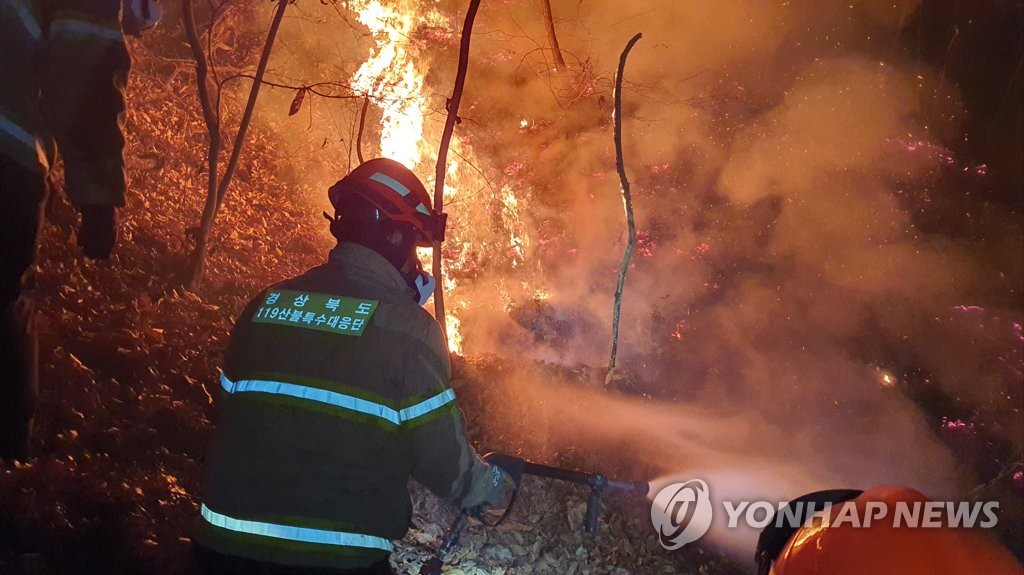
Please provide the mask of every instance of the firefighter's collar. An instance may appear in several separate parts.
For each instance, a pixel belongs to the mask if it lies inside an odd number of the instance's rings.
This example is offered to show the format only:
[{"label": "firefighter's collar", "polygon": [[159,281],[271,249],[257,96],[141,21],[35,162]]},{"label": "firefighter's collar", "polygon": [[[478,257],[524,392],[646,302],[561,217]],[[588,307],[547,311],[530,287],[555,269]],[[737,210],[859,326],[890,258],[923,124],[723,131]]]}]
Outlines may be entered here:
[{"label": "firefighter's collar", "polygon": [[404,294],[410,290],[403,276],[386,258],[369,248],[359,244],[348,242],[342,242],[332,249],[329,255],[329,262],[341,268],[350,276],[356,276],[360,280],[374,283],[386,289],[392,289]]}]

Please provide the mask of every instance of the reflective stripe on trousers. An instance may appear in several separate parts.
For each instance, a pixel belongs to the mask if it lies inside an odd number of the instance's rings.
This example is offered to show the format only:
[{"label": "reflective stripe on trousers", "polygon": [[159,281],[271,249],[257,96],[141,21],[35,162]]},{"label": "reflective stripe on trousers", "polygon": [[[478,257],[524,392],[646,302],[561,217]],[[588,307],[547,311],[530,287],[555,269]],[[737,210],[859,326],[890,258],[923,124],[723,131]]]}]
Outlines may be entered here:
[{"label": "reflective stripe on trousers", "polygon": [[22,144],[26,147],[34,151],[38,151],[38,144],[35,137],[19,125],[0,114],[0,130],[7,134],[12,138]]},{"label": "reflective stripe on trousers", "polygon": [[34,40],[38,40],[41,36],[41,28],[34,15],[24,3],[16,0],[0,0],[0,6],[8,7],[16,13],[21,23],[25,30]]},{"label": "reflective stripe on trousers", "polygon": [[120,27],[106,26],[83,20],[68,18],[61,18],[53,21],[50,26],[49,33],[51,38],[60,35],[92,37],[112,42],[124,42],[124,37]]},{"label": "reflective stripe on trousers", "polygon": [[455,399],[454,391],[450,388],[412,406],[399,410],[368,400],[336,392],[291,383],[265,380],[246,379],[233,382],[222,373],[221,378],[221,386],[227,393],[258,392],[288,396],[326,404],[343,409],[377,417],[395,425],[399,425],[425,415],[446,405]]},{"label": "reflective stripe on trousers", "polygon": [[393,544],[385,538],[362,534],[301,527],[264,522],[239,519],[218,513],[210,509],[204,504],[201,504],[201,516],[212,525],[232,531],[292,541],[383,550],[389,553],[393,551]]},{"label": "reflective stripe on trousers", "polygon": [[32,134],[27,131],[21,126],[0,113],[0,152],[14,159],[31,170],[37,172],[47,169],[48,163],[42,143]]}]

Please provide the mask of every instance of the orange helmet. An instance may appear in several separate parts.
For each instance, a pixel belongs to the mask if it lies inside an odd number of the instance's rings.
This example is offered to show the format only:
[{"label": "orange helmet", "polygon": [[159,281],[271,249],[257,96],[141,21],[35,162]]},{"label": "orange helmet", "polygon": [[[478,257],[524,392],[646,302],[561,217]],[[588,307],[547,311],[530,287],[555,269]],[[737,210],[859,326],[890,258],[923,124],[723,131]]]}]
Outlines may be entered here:
[{"label": "orange helmet", "polygon": [[432,209],[430,197],[424,186],[413,172],[394,160],[378,158],[366,161],[332,186],[328,191],[330,201],[337,211],[347,194],[355,194],[373,205],[389,220],[408,224],[420,234],[418,245],[429,246],[435,241],[444,241],[447,214],[438,214]]},{"label": "orange helmet", "polygon": [[[1022,567],[1006,549],[992,538],[977,530],[947,527],[924,528],[894,527],[891,520],[871,522],[870,527],[858,528],[850,522],[829,526],[826,522],[810,521],[793,534],[775,560],[771,573],[778,575],[943,575],[983,574],[990,575],[1021,575]],[[883,486],[868,490],[852,500],[861,516],[866,516],[866,504],[884,503],[892,514],[897,502],[925,502],[930,500],[915,489],[895,486]]]}]

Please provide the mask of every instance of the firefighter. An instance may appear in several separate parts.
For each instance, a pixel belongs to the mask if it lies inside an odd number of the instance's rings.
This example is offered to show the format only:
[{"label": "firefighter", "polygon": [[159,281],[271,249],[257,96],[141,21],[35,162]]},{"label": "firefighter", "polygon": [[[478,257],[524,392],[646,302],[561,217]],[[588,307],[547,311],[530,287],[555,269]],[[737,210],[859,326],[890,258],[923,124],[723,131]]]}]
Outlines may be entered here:
[{"label": "firefighter", "polygon": [[407,485],[410,477],[462,509],[484,504],[503,508],[514,481],[501,468],[484,462],[466,441],[462,416],[449,383],[449,356],[439,324],[423,308],[435,282],[418,265],[415,249],[443,238],[445,215],[433,212],[425,187],[409,169],[389,159],[372,159],[359,166],[328,190],[335,216],[326,215],[337,243],[326,263],[262,291],[239,316],[231,336],[220,381],[218,419],[206,459],[201,491],[202,505],[192,534],[206,572],[391,573],[388,560],[393,540],[402,539],[410,523],[411,507]]},{"label": "firefighter", "polygon": [[824,491],[806,495],[790,503],[815,503],[819,507],[849,502],[857,507],[857,517],[867,518],[871,512],[870,505],[884,505],[888,515],[863,526],[859,521],[838,521],[839,514],[832,514],[836,526],[811,518],[796,530],[770,525],[761,535],[755,559],[759,564],[759,575],[959,575],[975,573],[990,575],[1021,575],[1023,568],[1004,547],[977,529],[958,527],[893,526],[897,504],[901,502],[912,508],[930,500],[914,489],[896,486],[879,486],[866,491],[848,490]]},{"label": "firefighter", "polygon": [[[116,240],[117,208],[124,204],[125,184],[123,157],[124,88],[130,63],[121,22],[122,0],[0,0],[0,195],[4,201],[0,219],[0,242],[3,260],[0,270],[0,362],[4,377],[0,386],[0,458],[25,457],[37,393],[37,345],[34,327],[30,277],[25,274],[34,260],[49,167],[53,164],[54,143],[64,163],[65,192],[82,216],[76,239],[86,258],[101,259],[108,257]],[[129,33],[137,33],[158,21],[160,12],[146,0],[124,0],[125,26]]]}]

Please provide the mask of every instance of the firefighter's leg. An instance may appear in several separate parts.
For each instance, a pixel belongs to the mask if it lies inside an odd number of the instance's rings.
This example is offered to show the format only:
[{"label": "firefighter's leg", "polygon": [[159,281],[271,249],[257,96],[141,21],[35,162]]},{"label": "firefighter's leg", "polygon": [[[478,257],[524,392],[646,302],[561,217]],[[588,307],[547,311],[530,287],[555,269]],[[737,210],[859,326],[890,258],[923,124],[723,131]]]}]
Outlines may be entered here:
[{"label": "firefighter's leg", "polygon": [[23,280],[35,257],[42,203],[45,197],[45,179],[42,173],[27,169],[20,164],[0,154],[0,195],[5,201],[5,208],[0,213],[0,243],[3,247],[0,269],[0,458],[23,458],[27,456],[29,441],[38,394],[38,344],[34,321],[34,307],[30,290],[24,290]]}]

